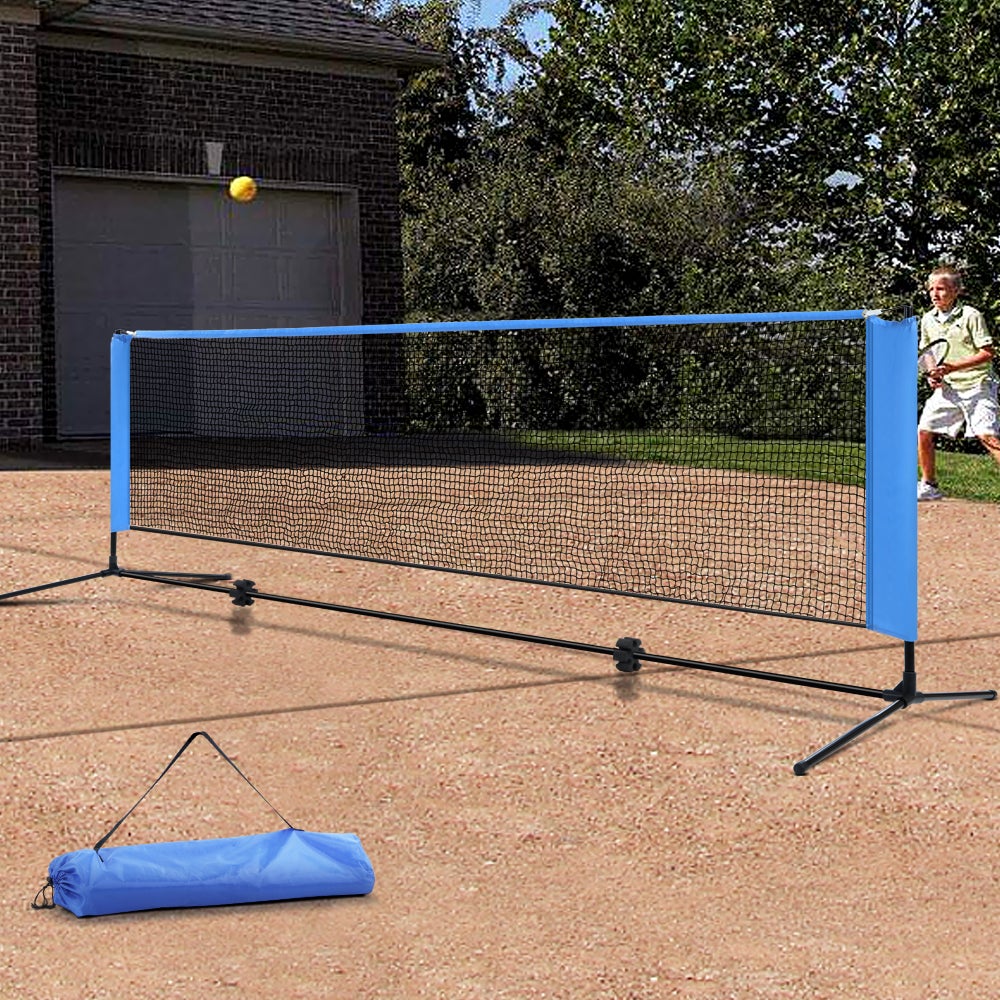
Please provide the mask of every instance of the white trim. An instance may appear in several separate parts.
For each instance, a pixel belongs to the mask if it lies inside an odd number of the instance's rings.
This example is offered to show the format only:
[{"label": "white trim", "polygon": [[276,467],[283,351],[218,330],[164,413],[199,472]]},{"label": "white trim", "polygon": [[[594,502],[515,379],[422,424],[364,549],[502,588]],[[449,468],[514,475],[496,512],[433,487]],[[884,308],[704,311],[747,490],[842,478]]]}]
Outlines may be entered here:
[{"label": "white trim", "polygon": [[[164,174],[136,171],[120,171],[94,168],[62,166],[54,166],[51,171],[54,180],[58,177],[87,177],[95,179],[106,179],[110,181],[129,181],[158,183],[195,184],[223,187],[228,185],[229,180],[227,176],[219,177],[201,174]],[[323,193],[347,194],[357,197],[359,192],[357,185],[312,181],[273,180],[265,177],[257,179],[262,189],[281,190],[312,191]]]}]

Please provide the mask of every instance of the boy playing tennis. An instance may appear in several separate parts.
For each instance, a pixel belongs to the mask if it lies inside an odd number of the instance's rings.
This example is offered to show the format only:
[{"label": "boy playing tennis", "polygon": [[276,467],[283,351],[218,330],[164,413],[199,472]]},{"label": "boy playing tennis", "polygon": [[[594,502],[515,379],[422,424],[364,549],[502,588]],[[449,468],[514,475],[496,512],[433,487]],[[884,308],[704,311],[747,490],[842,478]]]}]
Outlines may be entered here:
[{"label": "boy playing tennis", "polygon": [[998,423],[997,385],[992,369],[994,352],[991,337],[981,312],[958,301],[964,290],[961,273],[953,266],[941,266],[932,271],[928,279],[927,288],[934,307],[923,316],[920,325],[920,349],[940,338],[947,339],[949,347],[945,361],[928,373],[928,380],[934,391],[924,405],[918,427],[918,457],[921,473],[917,496],[920,501],[941,499],[944,495],[938,487],[935,476],[935,438],[940,433],[956,438],[964,423],[966,437],[978,437],[995,461],[1000,465],[1000,427]]}]

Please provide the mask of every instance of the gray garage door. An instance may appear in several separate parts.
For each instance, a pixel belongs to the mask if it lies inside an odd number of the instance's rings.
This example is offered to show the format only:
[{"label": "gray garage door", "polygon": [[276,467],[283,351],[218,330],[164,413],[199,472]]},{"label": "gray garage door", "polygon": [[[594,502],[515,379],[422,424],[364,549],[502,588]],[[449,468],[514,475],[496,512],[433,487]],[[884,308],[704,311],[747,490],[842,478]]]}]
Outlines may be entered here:
[{"label": "gray garage door", "polygon": [[61,438],[107,435],[108,431],[108,359],[111,334],[122,329],[205,329],[319,326],[360,322],[358,230],[353,198],[339,193],[264,189],[254,202],[240,205],[228,198],[221,186],[64,177],[55,182],[54,225],[58,431]]}]

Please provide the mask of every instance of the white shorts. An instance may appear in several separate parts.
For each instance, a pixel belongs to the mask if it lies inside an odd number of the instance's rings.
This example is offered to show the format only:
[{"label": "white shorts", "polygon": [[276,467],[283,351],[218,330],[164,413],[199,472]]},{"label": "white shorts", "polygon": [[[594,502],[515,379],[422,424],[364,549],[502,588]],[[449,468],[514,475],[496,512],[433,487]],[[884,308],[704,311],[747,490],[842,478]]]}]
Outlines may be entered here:
[{"label": "white shorts", "polygon": [[997,383],[990,378],[979,386],[966,390],[956,390],[945,383],[935,391],[925,403],[918,426],[921,430],[956,438],[965,424],[965,437],[970,438],[986,435],[999,436]]}]

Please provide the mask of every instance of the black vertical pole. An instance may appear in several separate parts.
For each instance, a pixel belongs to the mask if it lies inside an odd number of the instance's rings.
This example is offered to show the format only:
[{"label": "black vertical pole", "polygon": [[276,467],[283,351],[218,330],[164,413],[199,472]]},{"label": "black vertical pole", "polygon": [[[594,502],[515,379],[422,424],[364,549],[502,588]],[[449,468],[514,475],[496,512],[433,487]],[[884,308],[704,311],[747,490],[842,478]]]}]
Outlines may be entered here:
[{"label": "black vertical pole", "polygon": [[908,705],[914,701],[918,695],[915,665],[915,642],[907,639],[904,643],[904,668],[902,680],[896,692]]}]

